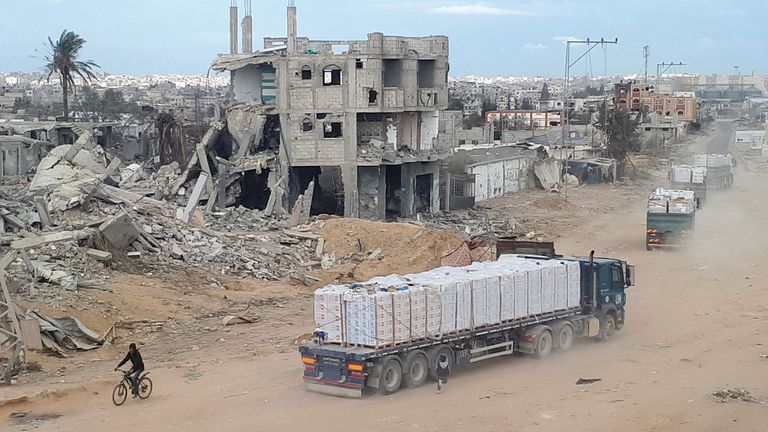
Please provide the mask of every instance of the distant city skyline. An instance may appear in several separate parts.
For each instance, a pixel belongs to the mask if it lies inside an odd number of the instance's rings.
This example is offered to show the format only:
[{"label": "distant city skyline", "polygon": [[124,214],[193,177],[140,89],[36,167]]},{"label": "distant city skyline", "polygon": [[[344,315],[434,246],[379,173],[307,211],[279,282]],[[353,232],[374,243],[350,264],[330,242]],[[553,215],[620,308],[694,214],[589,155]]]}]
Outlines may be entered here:
[{"label": "distant city skyline", "polygon": [[[744,0],[736,8],[733,3],[708,0],[647,1],[627,7],[625,2],[600,0],[462,1],[440,0],[404,1],[369,0],[325,2],[297,0],[299,34],[314,39],[365,39],[368,32],[379,31],[389,35],[420,36],[443,34],[450,38],[451,76],[562,76],[564,64],[564,41],[572,38],[619,39],[619,44],[604,51],[598,48],[572,68],[572,75],[620,75],[641,74],[643,69],[642,46],[650,45],[649,75],[655,75],[657,62],[684,62],[687,66],[673,68],[670,72],[707,74],[714,73],[733,73],[737,64],[739,73],[768,72],[768,34],[762,30],[768,17],[768,0]],[[3,11],[6,18],[0,30],[0,72],[41,72],[46,38],[56,39],[63,29],[73,30],[89,41],[80,56],[100,63],[103,72],[139,76],[155,74],[205,74],[216,55],[228,51],[228,0],[134,0],[106,5],[102,0],[4,0]],[[254,46],[258,50],[263,36],[285,35],[285,0],[253,0]],[[572,54],[580,55],[584,48],[572,48]]]}]

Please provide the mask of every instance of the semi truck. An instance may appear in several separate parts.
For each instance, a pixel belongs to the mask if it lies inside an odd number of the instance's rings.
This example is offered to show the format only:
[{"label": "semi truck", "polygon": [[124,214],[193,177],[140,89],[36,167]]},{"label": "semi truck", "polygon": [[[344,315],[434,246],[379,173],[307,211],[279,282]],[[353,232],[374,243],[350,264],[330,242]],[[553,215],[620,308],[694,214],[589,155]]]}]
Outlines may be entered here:
[{"label": "semi truck", "polygon": [[701,208],[701,200],[695,196],[695,192],[688,190],[666,190],[662,188],[656,188],[650,193],[647,210],[646,229],[646,249],[651,250],[655,248],[682,246],[694,230],[696,211]]},{"label": "semi truck", "polygon": [[[435,336],[412,339],[405,342],[377,347],[323,342],[322,335],[311,342],[300,345],[299,352],[304,367],[303,378],[308,390],[336,396],[360,398],[364,391],[391,394],[403,387],[418,387],[431,379],[436,380],[437,359],[444,355],[448,359],[449,370],[453,373],[457,367],[497,357],[520,353],[541,358],[547,357],[554,350],[567,351],[578,337],[608,339],[625,325],[626,290],[635,284],[635,271],[633,266],[620,259],[595,257],[594,250],[586,257],[567,257],[555,255],[554,248],[545,244],[542,248],[534,248],[538,255],[501,254],[494,263],[486,266],[490,272],[498,271],[498,277],[514,275],[506,263],[515,263],[516,268],[543,268],[562,265],[569,267],[569,280],[575,284],[576,303],[565,308],[550,310],[536,314],[526,313],[509,320],[459,329]],[[526,242],[524,249],[531,249],[531,242]]]},{"label": "semi truck", "polygon": [[695,198],[705,203],[707,196],[707,168],[703,167],[684,165],[674,165],[670,170],[671,190],[686,190],[693,191]]},{"label": "semi truck", "polygon": [[732,187],[734,177],[733,173],[734,163],[732,156],[719,154],[700,154],[694,156],[693,161],[694,166],[704,168],[706,171],[705,181],[710,189],[724,189]]}]

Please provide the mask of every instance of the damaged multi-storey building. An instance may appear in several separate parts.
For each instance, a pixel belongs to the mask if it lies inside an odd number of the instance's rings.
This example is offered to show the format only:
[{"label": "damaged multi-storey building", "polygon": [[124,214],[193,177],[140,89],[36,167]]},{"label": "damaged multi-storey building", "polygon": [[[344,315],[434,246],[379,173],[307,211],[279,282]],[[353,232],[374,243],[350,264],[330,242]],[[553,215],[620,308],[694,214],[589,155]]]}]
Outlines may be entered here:
[{"label": "damaged multi-storey building", "polygon": [[227,130],[231,138],[230,161],[234,164],[260,154],[267,164],[241,177],[241,203],[250,207],[264,208],[277,189],[282,196],[277,201],[285,209],[291,208],[301,194],[311,197],[311,211],[372,219],[389,219],[439,211],[439,161],[444,149],[440,148],[438,138],[440,112],[448,107],[448,38],[444,36],[414,37],[385,36],[381,33],[371,33],[366,40],[312,40],[297,35],[297,10],[292,1],[288,8],[287,37],[266,37],[262,51],[252,52],[249,5],[246,0],[246,16],[242,22],[243,52],[238,52],[238,21],[237,2],[233,1],[232,12],[230,53],[218,57],[213,64],[213,70],[231,72],[231,104],[227,116]]}]

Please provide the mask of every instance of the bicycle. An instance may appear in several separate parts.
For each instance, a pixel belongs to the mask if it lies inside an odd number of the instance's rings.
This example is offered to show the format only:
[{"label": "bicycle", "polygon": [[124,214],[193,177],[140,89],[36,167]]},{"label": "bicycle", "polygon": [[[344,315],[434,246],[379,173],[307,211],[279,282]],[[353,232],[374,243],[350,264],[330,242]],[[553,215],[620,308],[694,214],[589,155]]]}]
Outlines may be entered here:
[{"label": "bicycle", "polygon": [[[123,373],[123,377],[120,383],[114,388],[112,396],[113,403],[117,406],[121,406],[127,399],[129,388],[133,390],[133,383],[130,377],[131,372],[128,371],[118,370]],[[142,373],[138,378],[138,397],[141,399],[146,399],[151,395],[153,388],[152,381],[146,376],[150,373],[148,371]]]}]

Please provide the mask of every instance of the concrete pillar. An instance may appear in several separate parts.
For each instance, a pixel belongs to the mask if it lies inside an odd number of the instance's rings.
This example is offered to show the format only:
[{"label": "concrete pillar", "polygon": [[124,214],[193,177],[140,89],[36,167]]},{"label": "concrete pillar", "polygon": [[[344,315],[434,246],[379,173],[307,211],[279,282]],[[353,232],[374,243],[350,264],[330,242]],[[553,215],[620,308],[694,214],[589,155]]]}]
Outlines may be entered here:
[{"label": "concrete pillar", "polygon": [[292,0],[287,9],[287,50],[289,54],[295,53],[297,48],[296,46],[297,30],[297,9],[294,2]]},{"label": "concrete pillar", "polygon": [[344,216],[355,218],[359,217],[359,200],[357,167],[356,162],[346,162],[341,166],[342,172],[342,179],[344,190]]},{"label": "concrete pillar", "polygon": [[413,212],[415,199],[414,195],[415,193],[415,176],[413,175],[412,164],[405,163],[401,165],[401,217],[405,218],[413,216]]},{"label": "concrete pillar", "polygon": [[387,166],[381,165],[379,168],[378,205],[378,218],[381,220],[386,220],[386,201],[387,197],[386,192],[387,191],[386,180]]},{"label": "concrete pillar", "polygon": [[252,15],[247,15],[243,18],[242,25],[242,48],[244,54],[249,54],[253,53],[252,32]]},{"label": "concrete pillar", "polygon": [[434,162],[430,164],[433,165],[431,170],[432,174],[432,186],[430,208],[430,213],[438,213],[440,210],[440,174],[439,170],[440,166],[439,162]]},{"label": "concrete pillar", "polygon": [[383,38],[383,33],[375,32],[368,35],[369,42],[369,46],[370,54],[375,55],[384,55]]},{"label": "concrete pillar", "polygon": [[232,5],[230,8],[230,54],[238,54],[238,23],[239,19],[238,14],[237,0],[232,0]]}]

